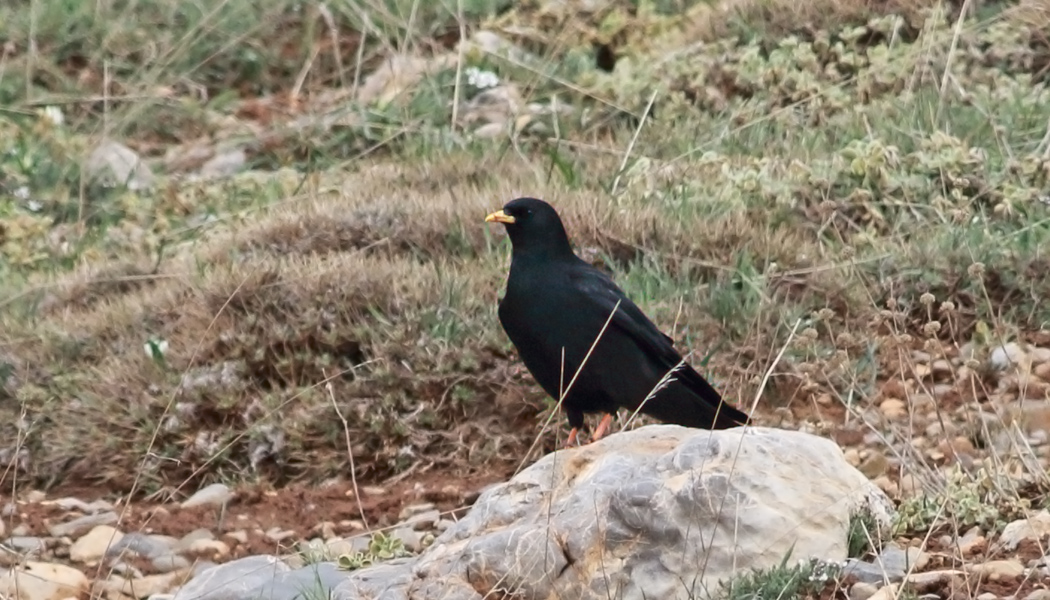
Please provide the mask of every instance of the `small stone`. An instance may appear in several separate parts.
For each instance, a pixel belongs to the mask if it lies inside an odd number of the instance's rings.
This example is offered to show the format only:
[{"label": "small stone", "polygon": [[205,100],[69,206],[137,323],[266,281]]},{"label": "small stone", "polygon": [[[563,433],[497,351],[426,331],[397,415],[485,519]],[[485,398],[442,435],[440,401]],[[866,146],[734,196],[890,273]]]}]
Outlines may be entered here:
[{"label": "small stone", "polygon": [[1042,365],[1043,364],[1050,363],[1050,348],[1040,347],[1028,347],[1028,355],[1034,364]]},{"label": "small stone", "polygon": [[899,584],[890,584],[881,588],[867,600],[895,600],[898,596],[897,592],[899,588]]},{"label": "small stone", "polygon": [[401,511],[399,515],[399,520],[403,521],[420,514],[435,510],[436,506],[432,503],[420,503],[422,504],[417,504],[405,506]]},{"label": "small stone", "polygon": [[59,564],[28,561],[23,565],[19,565],[0,575],[0,597],[25,600],[62,600],[67,598],[86,597],[89,585],[87,577],[80,571],[71,567]]},{"label": "small stone", "polygon": [[899,486],[886,475],[882,475],[872,480],[873,482],[889,496],[892,497],[897,497],[899,494]]},{"label": "small stone", "polygon": [[1011,560],[994,560],[981,563],[976,563],[967,565],[967,571],[973,574],[985,577],[993,581],[999,581],[1003,579],[1009,579],[1023,576],[1025,568],[1019,561],[1010,559]]},{"label": "small stone", "polygon": [[950,374],[952,371],[952,367],[950,362],[944,359],[938,359],[931,364],[931,367],[934,373],[943,375],[946,374]]},{"label": "small stone", "polygon": [[965,575],[965,571],[953,570],[940,570],[920,573],[912,573],[906,578],[907,583],[921,593],[943,585],[956,577],[961,577]]},{"label": "small stone", "polygon": [[902,497],[911,497],[922,491],[922,485],[918,477],[912,474],[906,474],[901,476],[899,484]]},{"label": "small stone", "polygon": [[1050,589],[1036,589],[1031,592],[1026,596],[1025,596],[1024,600],[1050,600]]},{"label": "small stone", "polygon": [[49,528],[49,532],[52,537],[76,537],[88,531],[97,526],[115,524],[118,520],[118,515],[113,512],[103,512],[81,517],[68,522],[54,525]]},{"label": "small stone", "polygon": [[887,398],[881,403],[879,407],[884,417],[891,420],[896,420],[905,417],[907,414],[907,410],[905,402],[899,399],[893,398]]},{"label": "small stone", "polygon": [[120,143],[112,140],[105,140],[91,152],[85,164],[85,174],[88,179],[97,180],[104,185],[126,187],[131,190],[146,189],[152,187],[155,181],[155,177],[149,167],[139,156],[135,151]]},{"label": "small stone", "polygon": [[971,556],[986,546],[986,539],[979,527],[973,527],[959,540],[958,544],[960,555],[963,557]]},{"label": "small stone", "polygon": [[168,573],[180,570],[191,566],[190,560],[178,554],[171,553],[167,553],[150,558],[151,564],[155,570],[161,573]]},{"label": "small stone", "polygon": [[190,543],[184,551],[196,554],[204,554],[209,556],[213,560],[218,560],[229,555],[230,551],[229,546],[221,541],[213,539],[197,539]]},{"label": "small stone", "polygon": [[1034,367],[1032,373],[1036,376],[1045,381],[1050,379],[1050,362],[1044,362]]},{"label": "small stone", "polygon": [[11,549],[23,554],[33,554],[38,555],[46,550],[47,546],[46,542],[43,538],[32,536],[12,536],[3,543]]},{"label": "small stone", "polygon": [[418,531],[421,530],[428,530],[433,529],[436,524],[440,519],[440,512],[436,509],[417,514],[404,521],[403,525],[411,526]]},{"label": "small stone", "polygon": [[174,547],[175,551],[183,551],[199,540],[210,540],[215,539],[214,535],[211,530],[203,528],[198,528],[185,535],[180,539],[176,543]]},{"label": "small stone", "polygon": [[878,587],[872,584],[863,582],[856,582],[851,587],[848,594],[849,600],[869,600],[878,591]]},{"label": "small stone", "polygon": [[985,592],[978,595],[975,600],[998,600],[998,596],[996,594],[989,592]]},{"label": "small stone", "polygon": [[422,550],[422,541],[423,535],[410,527],[399,527],[390,534],[392,538],[400,540],[405,548],[411,552],[416,553]]},{"label": "small stone", "polygon": [[174,546],[175,540],[166,536],[151,535],[134,532],[125,535],[110,547],[109,556],[119,556],[125,553],[147,557],[158,556],[169,552]]},{"label": "small stone", "polygon": [[98,525],[88,533],[76,541],[70,548],[69,556],[74,561],[82,563],[94,563],[106,555],[111,546],[120,542],[124,534],[112,526],[106,525]]},{"label": "small stone", "polygon": [[248,540],[248,535],[247,531],[243,530],[237,530],[235,531],[227,532],[223,535],[235,541],[240,544],[247,544]]},{"label": "small stone", "polygon": [[142,599],[173,591],[189,577],[189,568],[176,572],[140,577],[132,579],[116,578],[111,577],[105,584],[107,589],[111,589],[131,598]]},{"label": "small stone", "polygon": [[66,497],[60,499],[42,502],[41,504],[48,506],[56,506],[65,511],[79,511],[88,514],[93,514],[115,510],[112,504],[101,499],[88,503],[73,497]]},{"label": "small stone", "polygon": [[24,498],[27,503],[34,504],[43,502],[46,498],[46,493],[40,490],[31,490],[25,494]]},{"label": "small stone", "polygon": [[993,369],[1002,370],[1016,366],[1022,367],[1027,364],[1028,358],[1024,350],[1016,342],[1009,342],[993,349],[989,358],[989,364]]},{"label": "small stone", "polygon": [[848,448],[844,451],[843,455],[846,461],[852,466],[857,467],[861,462],[861,457],[859,449],[855,448]]},{"label": "small stone", "polygon": [[274,542],[280,542],[296,536],[295,530],[282,530],[278,527],[273,527],[265,532],[265,537]]},{"label": "small stone", "polygon": [[181,508],[188,508],[207,505],[220,506],[225,504],[233,497],[233,493],[226,485],[219,483],[214,483],[203,488],[181,503]]},{"label": "small stone", "polygon": [[888,459],[881,452],[873,452],[857,469],[870,479],[883,475],[889,467]]},{"label": "small stone", "polygon": [[1021,542],[1028,540],[1039,540],[1050,533],[1050,511],[1044,510],[1026,519],[1020,519],[1007,524],[1000,535],[997,544],[1009,551],[1014,551]]}]

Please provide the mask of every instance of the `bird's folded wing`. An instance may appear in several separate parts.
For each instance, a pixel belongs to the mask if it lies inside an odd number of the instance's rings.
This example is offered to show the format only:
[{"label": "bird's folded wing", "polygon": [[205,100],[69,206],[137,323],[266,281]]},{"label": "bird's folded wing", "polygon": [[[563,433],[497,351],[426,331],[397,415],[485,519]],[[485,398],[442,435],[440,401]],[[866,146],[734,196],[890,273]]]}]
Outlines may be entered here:
[{"label": "bird's folded wing", "polygon": [[574,271],[570,276],[574,284],[590,302],[598,305],[603,312],[605,319],[616,308],[610,327],[614,327],[630,337],[644,350],[664,362],[670,361],[668,368],[673,367],[680,359],[673,346],[673,339],[661,331],[641,310],[638,306],[625,295],[613,281],[600,271],[589,268]]}]

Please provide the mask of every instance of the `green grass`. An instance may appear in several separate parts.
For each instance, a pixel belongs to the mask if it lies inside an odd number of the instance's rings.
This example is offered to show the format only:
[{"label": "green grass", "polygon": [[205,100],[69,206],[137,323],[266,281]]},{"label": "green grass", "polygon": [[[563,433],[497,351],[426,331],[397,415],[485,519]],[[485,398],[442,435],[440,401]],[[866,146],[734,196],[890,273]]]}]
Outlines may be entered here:
[{"label": "green grass", "polygon": [[[902,18],[839,2],[837,25],[774,2],[739,3],[737,19],[723,26],[705,21],[703,3],[661,3],[652,11],[626,1],[558,29],[537,3],[463,2],[464,29],[501,31],[525,56],[455,49],[459,4],[332,2],[330,18],[311,4],[272,0],[251,5],[217,2],[207,12],[173,1],[20,3],[0,7],[6,48],[0,75],[0,407],[3,437],[29,452],[27,479],[35,484],[104,483],[115,491],[148,491],[220,480],[318,481],[349,469],[344,438],[349,437],[362,481],[377,481],[422,465],[469,473],[514,469],[545,416],[542,395],[518,366],[494,313],[507,265],[508,243],[480,219],[516,194],[554,199],[580,249],[601,263],[731,398],[749,406],[779,348],[792,341],[759,404],[759,418],[824,393],[867,407],[900,351],[965,342],[985,327],[996,337],[1021,338],[1050,324],[1048,265],[1047,50],[1028,14],[991,5],[957,29],[955,16],[900,8]],[[80,166],[104,133],[146,157],[159,180],[148,191],[101,186]],[[499,119],[477,109],[485,91],[469,82],[468,69],[492,72],[532,112],[509,136],[474,137],[477,128],[521,115],[503,110]],[[246,171],[225,179],[195,181],[176,158],[218,144],[245,149]],[[403,52],[435,67],[367,97],[357,95],[387,58]],[[620,57],[612,73],[597,63],[604,46]],[[926,292],[954,308],[933,312],[918,299]],[[149,342],[168,344],[162,356],[144,350]]]}]

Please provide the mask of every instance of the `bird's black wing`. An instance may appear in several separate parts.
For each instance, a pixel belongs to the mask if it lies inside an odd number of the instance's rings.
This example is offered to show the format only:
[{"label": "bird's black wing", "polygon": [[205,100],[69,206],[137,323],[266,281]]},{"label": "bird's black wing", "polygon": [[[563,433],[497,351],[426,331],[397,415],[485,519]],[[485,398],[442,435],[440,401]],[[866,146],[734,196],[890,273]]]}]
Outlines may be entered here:
[{"label": "bird's black wing", "polygon": [[570,279],[575,287],[587,298],[599,308],[606,320],[619,301],[619,305],[609,327],[615,327],[627,335],[649,354],[665,363],[671,361],[667,368],[672,367],[682,359],[673,347],[673,339],[662,332],[620,288],[606,274],[584,263],[570,273]]},{"label": "bird's black wing", "polygon": [[[581,261],[580,265],[571,272],[570,279],[574,285],[591,302],[599,306],[606,319],[619,300],[619,306],[610,324],[636,342],[648,356],[655,360],[665,369],[669,370],[678,366],[683,359],[673,346],[673,339],[662,332],[620,288],[604,273]],[[689,364],[685,363],[676,372],[674,377],[679,379],[713,407],[717,407],[721,401],[721,395],[705,378],[694,370]]]}]

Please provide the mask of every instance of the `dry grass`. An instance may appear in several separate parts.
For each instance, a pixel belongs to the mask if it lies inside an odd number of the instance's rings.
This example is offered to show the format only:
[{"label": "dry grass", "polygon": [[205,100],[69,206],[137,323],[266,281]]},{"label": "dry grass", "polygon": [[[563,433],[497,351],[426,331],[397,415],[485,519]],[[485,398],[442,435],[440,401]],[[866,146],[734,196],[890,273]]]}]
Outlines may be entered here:
[{"label": "dry grass", "polygon": [[[2,453],[33,486],[99,485],[112,492],[190,488],[216,480],[317,481],[348,473],[350,448],[357,480],[364,484],[434,469],[456,473],[517,467],[551,406],[518,363],[495,318],[509,254],[503,233],[482,223],[485,214],[519,194],[545,197],[558,207],[581,254],[606,268],[728,397],[746,407],[758,396],[757,421],[838,435],[876,432],[893,462],[892,483],[917,473],[932,493],[953,490],[941,473],[953,458],[932,459],[913,444],[917,438],[956,435],[990,443],[979,410],[993,412],[1008,403],[995,388],[995,374],[980,370],[933,409],[942,426],[879,418],[878,406],[889,397],[905,399],[912,414],[930,410],[931,382],[914,374],[926,362],[915,351],[955,361],[962,345],[974,341],[979,357],[1003,339],[1042,340],[1049,321],[1045,213],[1031,193],[1046,184],[1045,117],[1033,116],[1047,99],[1023,92],[1046,80],[1047,46],[1037,35],[1045,15],[1034,2],[954,28],[953,15],[923,31],[918,3],[753,3],[728,3],[732,20],[695,8],[688,20],[647,22],[653,35],[602,40],[657,73],[585,73],[568,86],[583,39],[566,34],[531,45],[545,58],[541,69],[483,59],[540,104],[561,93],[580,111],[541,130],[494,142],[464,142],[447,131],[453,87],[446,71],[389,107],[367,107],[383,135],[336,128],[254,156],[262,167],[288,159],[306,175],[279,173],[271,184],[240,176],[218,185],[172,179],[159,194],[77,196],[77,173],[50,174],[49,185],[66,194],[54,229],[85,246],[69,255],[49,254],[53,239],[26,233],[49,258],[15,270],[0,302],[0,436],[17,442]],[[135,147],[157,153],[156,105],[144,102],[105,113],[137,136]],[[635,122],[607,112],[658,84],[656,117]],[[853,39],[840,28],[900,10],[906,18],[899,37],[882,36],[883,20]],[[1043,487],[1009,488],[997,478],[978,500],[988,505],[1039,496]],[[352,44],[340,60],[366,71],[387,48],[378,41],[367,58]],[[323,89],[340,75],[334,60],[317,64],[307,86]],[[961,509],[923,524],[960,532],[973,516]],[[130,91],[166,72],[170,65],[118,76]],[[328,57],[330,33],[302,32],[308,51]],[[296,70],[283,59],[262,80],[279,88]],[[827,27],[828,46],[808,60],[806,43]],[[363,146],[380,145],[390,155],[349,161]],[[1026,23],[1024,44],[994,28]],[[383,25],[408,37],[419,33],[391,17]],[[98,114],[76,113],[85,131],[95,131]],[[151,356],[143,347],[151,342],[167,344],[162,356]],[[533,5],[524,3],[517,14],[527,26]],[[49,131],[30,131],[58,145]]]}]

